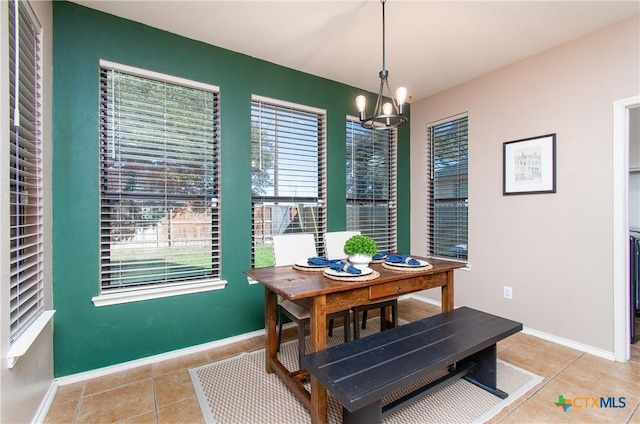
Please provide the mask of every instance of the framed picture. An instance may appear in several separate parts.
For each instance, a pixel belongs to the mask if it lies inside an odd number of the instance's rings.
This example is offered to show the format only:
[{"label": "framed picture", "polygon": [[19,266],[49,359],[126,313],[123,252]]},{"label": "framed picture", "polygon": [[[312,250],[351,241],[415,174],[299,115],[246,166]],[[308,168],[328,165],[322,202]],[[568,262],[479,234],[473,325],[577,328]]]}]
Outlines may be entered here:
[{"label": "framed picture", "polygon": [[556,177],[555,173],[556,161],[555,155],[556,133],[503,143],[503,195],[527,194],[556,193]]}]

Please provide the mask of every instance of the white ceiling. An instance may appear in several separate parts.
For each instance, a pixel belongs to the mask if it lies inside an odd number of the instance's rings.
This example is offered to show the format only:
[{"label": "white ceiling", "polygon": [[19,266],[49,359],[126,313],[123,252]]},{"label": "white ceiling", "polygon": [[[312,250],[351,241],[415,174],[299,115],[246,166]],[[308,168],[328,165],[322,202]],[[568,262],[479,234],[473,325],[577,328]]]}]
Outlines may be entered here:
[{"label": "white ceiling", "polygon": [[[412,102],[640,13],[640,1],[454,1],[388,0],[385,6],[386,24],[386,65],[392,90],[401,85],[407,86]],[[378,74],[382,67],[382,7],[379,0],[220,1],[92,0],[77,0],[76,3],[254,57],[377,93],[379,83]]]}]

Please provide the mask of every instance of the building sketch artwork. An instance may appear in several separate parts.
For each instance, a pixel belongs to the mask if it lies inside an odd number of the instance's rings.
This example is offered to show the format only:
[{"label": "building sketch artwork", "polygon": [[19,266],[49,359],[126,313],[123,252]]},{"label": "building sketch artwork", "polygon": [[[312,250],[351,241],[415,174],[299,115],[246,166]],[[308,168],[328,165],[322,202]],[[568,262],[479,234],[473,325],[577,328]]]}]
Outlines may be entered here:
[{"label": "building sketch artwork", "polygon": [[542,181],[542,155],[541,157],[542,147],[531,147],[533,148],[522,149],[517,151],[514,157],[514,179],[516,184],[525,184],[538,183]]}]

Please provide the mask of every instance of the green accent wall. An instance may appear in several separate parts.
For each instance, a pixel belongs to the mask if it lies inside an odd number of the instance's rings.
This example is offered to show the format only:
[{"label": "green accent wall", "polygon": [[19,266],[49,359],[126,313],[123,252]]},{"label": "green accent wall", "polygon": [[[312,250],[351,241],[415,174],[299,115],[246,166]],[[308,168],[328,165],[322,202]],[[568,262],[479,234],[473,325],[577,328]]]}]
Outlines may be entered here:
[{"label": "green accent wall", "polygon": [[[222,339],[264,328],[263,288],[259,285],[249,285],[242,271],[250,267],[251,231],[250,98],[254,94],[315,107],[327,110],[328,148],[328,230],[345,229],[345,116],[356,114],[354,99],[362,90],[189,39],[64,1],[55,1],[53,5],[53,259],[54,342],[55,377],[60,377]],[[228,281],[226,289],[95,308],[90,298],[99,295],[99,278],[98,83],[100,58],[107,60],[220,86],[221,114],[221,133],[222,277]],[[399,129],[398,152],[398,211],[399,251],[408,252],[410,239],[409,130],[407,126]],[[369,102],[375,101],[374,94],[368,92]],[[377,78],[375,73],[366,78]]]}]

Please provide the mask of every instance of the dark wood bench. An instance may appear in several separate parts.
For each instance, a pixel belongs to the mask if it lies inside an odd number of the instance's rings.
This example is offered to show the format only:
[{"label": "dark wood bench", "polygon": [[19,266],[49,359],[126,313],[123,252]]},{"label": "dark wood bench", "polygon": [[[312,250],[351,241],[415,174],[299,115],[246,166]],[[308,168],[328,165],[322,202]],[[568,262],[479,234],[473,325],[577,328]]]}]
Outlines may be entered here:
[{"label": "dark wood bench", "polygon": [[[497,371],[496,342],[520,331],[523,324],[466,307],[446,312],[331,348],[303,356],[301,365],[311,373],[343,406],[343,423],[380,423],[382,418],[403,406],[418,399],[451,380],[463,378],[502,398],[507,398],[507,394],[496,387]],[[425,377],[442,370],[448,370],[447,375],[387,405],[381,405],[383,397],[404,388]]]}]

